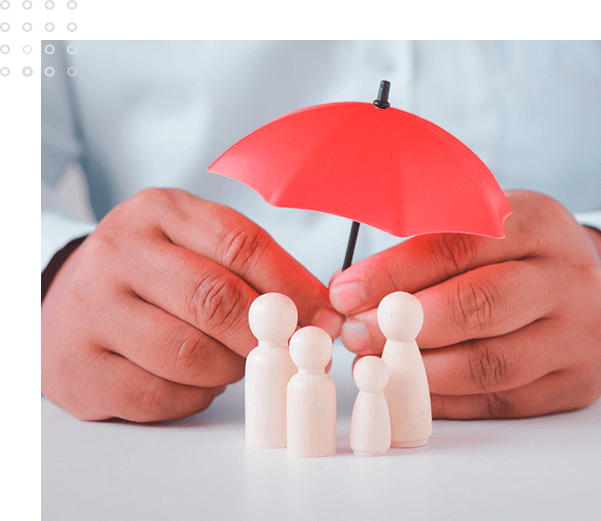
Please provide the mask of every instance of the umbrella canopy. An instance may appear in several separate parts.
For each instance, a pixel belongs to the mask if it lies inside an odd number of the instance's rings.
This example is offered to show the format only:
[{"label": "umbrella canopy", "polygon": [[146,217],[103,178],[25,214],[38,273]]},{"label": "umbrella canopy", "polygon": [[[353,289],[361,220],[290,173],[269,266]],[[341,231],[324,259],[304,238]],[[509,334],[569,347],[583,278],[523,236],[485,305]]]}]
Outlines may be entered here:
[{"label": "umbrella canopy", "polygon": [[224,175],[244,183],[259,193],[272,206],[313,210],[345,217],[370,225],[399,237],[405,237],[434,232],[458,232],[504,238],[503,221],[511,212],[508,201],[490,171],[476,155],[452,135],[427,120],[394,108],[381,109],[370,103],[342,102],[307,107],[282,116],[252,132],[229,148],[208,168],[209,172]]},{"label": "umbrella canopy", "polygon": [[499,238],[504,237],[503,221],[511,212],[508,202],[490,171],[466,146],[439,127],[417,116],[395,109],[387,110],[390,82],[382,80],[377,100],[370,104],[354,102],[318,105],[289,113],[256,130],[232,146],[209,167],[208,171],[228,176],[253,187],[270,205],[320,211],[354,219],[342,270],[351,264],[360,221],[398,236],[408,236],[437,232],[453,232],[470,233]]}]

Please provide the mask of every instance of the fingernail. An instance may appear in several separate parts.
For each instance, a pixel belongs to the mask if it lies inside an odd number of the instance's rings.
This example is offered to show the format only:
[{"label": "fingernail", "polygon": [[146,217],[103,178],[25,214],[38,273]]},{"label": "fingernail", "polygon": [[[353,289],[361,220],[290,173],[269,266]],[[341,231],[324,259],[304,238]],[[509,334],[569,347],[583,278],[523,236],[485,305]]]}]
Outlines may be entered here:
[{"label": "fingernail", "polygon": [[358,354],[369,350],[369,339],[366,327],[363,323],[351,320],[346,320],[342,327],[341,338],[343,343],[347,349]]},{"label": "fingernail", "polygon": [[347,283],[333,289],[330,293],[330,299],[333,306],[341,313],[347,314],[361,305],[364,301],[364,299],[358,283]]},{"label": "fingernail", "polygon": [[313,321],[313,325],[325,330],[330,336],[333,339],[337,338],[340,334],[341,329],[344,319],[343,317],[334,311],[329,309],[323,309],[318,312]]}]

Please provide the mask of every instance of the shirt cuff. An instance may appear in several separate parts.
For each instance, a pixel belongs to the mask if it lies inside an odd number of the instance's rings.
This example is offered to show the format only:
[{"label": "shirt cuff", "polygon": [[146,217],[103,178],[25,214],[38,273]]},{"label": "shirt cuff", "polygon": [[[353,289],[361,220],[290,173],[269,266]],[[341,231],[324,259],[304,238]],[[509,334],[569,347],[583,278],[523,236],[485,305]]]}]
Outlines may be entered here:
[{"label": "shirt cuff", "polygon": [[591,227],[601,231],[601,210],[595,210],[595,211],[575,213],[574,216],[577,221],[582,225]]},{"label": "shirt cuff", "polygon": [[53,212],[42,212],[41,233],[41,271],[44,271],[50,261],[58,251],[65,247],[68,243],[77,238],[88,235],[95,229],[96,224],[92,223],[87,223],[71,220]]},{"label": "shirt cuff", "polygon": [[42,272],[41,279],[41,301],[43,302],[53,280],[63,264],[64,264],[69,257],[86,238],[88,236],[83,236],[70,242],[62,249],[54,255],[46,267]]}]

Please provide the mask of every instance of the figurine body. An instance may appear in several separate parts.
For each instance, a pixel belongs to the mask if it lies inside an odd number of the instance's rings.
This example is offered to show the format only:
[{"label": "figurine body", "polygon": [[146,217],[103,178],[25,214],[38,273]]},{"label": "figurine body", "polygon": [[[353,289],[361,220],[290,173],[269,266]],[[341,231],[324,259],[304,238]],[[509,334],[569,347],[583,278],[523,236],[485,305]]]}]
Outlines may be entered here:
[{"label": "figurine body", "polygon": [[378,323],[387,340],[382,356],[390,372],[390,376],[384,392],[390,412],[393,448],[407,448],[425,445],[432,433],[432,419],[430,395],[424,363],[415,339],[421,329],[423,322],[423,309],[418,299],[412,295],[402,292],[395,292],[384,298],[378,308]]},{"label": "figurine body", "polygon": [[265,448],[286,448],[287,426],[286,394],[289,380],[296,372],[296,367],[289,355],[288,340],[296,328],[298,316],[296,307],[291,299],[286,296],[275,293],[260,295],[252,304],[249,311],[249,323],[252,331],[259,341],[258,346],[249,353],[246,363],[245,386],[245,421],[246,445],[250,447]]},{"label": "figurine body", "polygon": [[389,377],[389,372],[385,362],[380,358],[373,356],[366,356],[357,361],[353,370],[353,376],[359,389],[352,413],[350,429],[350,445],[355,455],[366,456],[374,456],[383,454],[391,447],[391,426],[389,409],[383,391]]},{"label": "figurine body", "polygon": [[311,326],[300,329],[290,339],[290,354],[294,363],[298,366],[299,372],[291,378],[288,385],[287,406],[288,413],[287,424],[287,451],[289,456],[298,457],[322,457],[335,455],[337,448],[336,415],[336,390],[334,382],[323,370],[332,356],[332,340],[325,331],[316,327]]}]

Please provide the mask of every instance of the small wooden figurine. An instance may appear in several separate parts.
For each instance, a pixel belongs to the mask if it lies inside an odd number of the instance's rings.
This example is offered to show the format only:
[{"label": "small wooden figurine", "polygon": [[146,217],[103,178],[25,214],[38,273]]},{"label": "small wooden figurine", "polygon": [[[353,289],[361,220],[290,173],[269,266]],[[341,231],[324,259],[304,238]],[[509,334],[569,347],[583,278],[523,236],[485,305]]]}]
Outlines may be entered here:
[{"label": "small wooden figurine", "polygon": [[261,448],[285,448],[287,437],[287,421],[286,398],[288,382],[297,370],[289,354],[288,341],[297,326],[298,314],[294,302],[287,296],[276,293],[268,293],[258,297],[252,304],[249,311],[249,324],[252,332],[258,340],[258,346],[249,353],[246,363],[245,384],[245,429],[247,446]]},{"label": "small wooden figurine", "polygon": [[334,382],[324,371],[332,355],[333,346],[330,336],[322,329],[312,326],[308,326],[297,331],[290,340],[290,354],[294,363],[298,366],[298,373],[291,378],[288,385],[287,406],[287,452],[290,457],[317,457],[332,456],[336,454],[337,446],[336,413],[336,390]]},{"label": "small wooden figurine", "polygon": [[352,413],[350,428],[350,445],[355,455],[364,456],[374,456],[383,454],[391,447],[391,426],[389,409],[384,396],[383,390],[389,378],[389,371],[385,361],[375,356],[366,356],[357,361],[353,370],[353,376],[359,390]]},{"label": "small wooden figurine", "polygon": [[380,303],[377,314],[379,326],[387,339],[382,356],[388,367],[390,376],[384,392],[390,412],[392,432],[392,448],[418,447],[426,444],[432,433],[432,417],[430,396],[426,373],[422,357],[415,339],[423,324],[423,309],[418,299],[409,293],[396,292],[388,295]]}]

